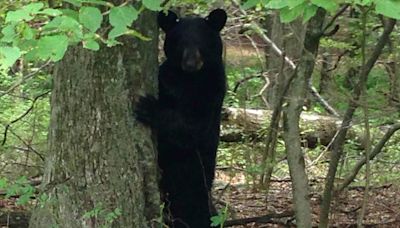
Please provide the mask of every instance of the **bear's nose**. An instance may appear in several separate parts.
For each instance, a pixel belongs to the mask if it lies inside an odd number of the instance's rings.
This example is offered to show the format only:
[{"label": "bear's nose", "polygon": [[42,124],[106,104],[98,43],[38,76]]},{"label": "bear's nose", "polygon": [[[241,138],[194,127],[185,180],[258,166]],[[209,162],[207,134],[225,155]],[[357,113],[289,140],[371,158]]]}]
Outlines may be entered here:
[{"label": "bear's nose", "polygon": [[203,61],[200,53],[198,49],[196,48],[185,48],[183,52],[182,61],[181,66],[182,64],[182,70],[188,72],[193,72],[197,71],[201,69],[203,65]]}]

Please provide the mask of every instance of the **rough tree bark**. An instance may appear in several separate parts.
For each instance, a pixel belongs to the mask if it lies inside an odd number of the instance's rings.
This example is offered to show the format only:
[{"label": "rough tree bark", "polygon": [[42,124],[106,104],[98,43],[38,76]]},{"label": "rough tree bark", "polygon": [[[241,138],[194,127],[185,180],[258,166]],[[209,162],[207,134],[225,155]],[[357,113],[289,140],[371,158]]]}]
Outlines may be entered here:
[{"label": "rough tree bark", "polygon": [[[150,131],[133,120],[132,107],[140,94],[156,92],[155,83],[158,66],[157,56],[158,30],[155,13],[144,11],[133,27],[152,39],[151,41],[142,41],[135,38],[122,38],[123,45],[110,48],[103,47],[100,51],[94,52],[86,50],[81,47],[71,47],[64,58],[56,67],[54,75],[54,85],[51,101],[51,120],[49,132],[49,153],[47,158],[42,190],[48,197],[43,206],[38,206],[32,216],[30,227],[36,228],[51,227],[68,227],[72,228],[87,227],[136,227],[140,228],[151,227],[150,223],[158,217],[160,209],[155,154]],[[112,2],[117,5],[126,1],[118,0]],[[110,216],[114,213],[115,219]]]},{"label": "rough tree bark", "polygon": [[291,178],[292,179],[293,199],[296,215],[296,225],[299,227],[312,227],[311,216],[311,209],[309,200],[308,179],[305,169],[305,164],[301,146],[299,123],[302,110],[306,96],[307,87],[315,65],[315,58],[318,52],[319,41],[322,34],[322,28],[326,11],[320,8],[317,11],[316,15],[312,17],[308,23],[304,40],[304,46],[302,50],[302,54],[293,77],[287,98],[287,106],[283,108],[283,126],[284,130],[283,134]]}]

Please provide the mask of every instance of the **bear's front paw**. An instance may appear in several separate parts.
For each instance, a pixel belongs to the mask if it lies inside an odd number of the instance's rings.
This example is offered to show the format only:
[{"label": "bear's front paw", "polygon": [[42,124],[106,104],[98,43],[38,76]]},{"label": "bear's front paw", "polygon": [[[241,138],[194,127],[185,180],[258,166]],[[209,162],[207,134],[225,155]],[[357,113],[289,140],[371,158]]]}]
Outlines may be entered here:
[{"label": "bear's front paw", "polygon": [[154,126],[156,111],[157,104],[157,100],[154,96],[148,95],[144,97],[140,97],[138,102],[135,107],[134,112],[136,119],[137,120],[142,123],[148,126],[152,127]]}]

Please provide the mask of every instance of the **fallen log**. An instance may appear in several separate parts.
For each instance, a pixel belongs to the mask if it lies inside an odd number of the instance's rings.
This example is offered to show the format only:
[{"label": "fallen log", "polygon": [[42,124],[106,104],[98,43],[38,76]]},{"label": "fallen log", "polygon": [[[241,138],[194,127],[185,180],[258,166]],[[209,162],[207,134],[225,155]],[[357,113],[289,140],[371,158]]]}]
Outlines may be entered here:
[{"label": "fallen log", "polygon": [[[226,108],[223,110],[222,121],[222,128],[221,141],[228,142],[241,142],[245,137],[243,136],[250,136],[251,139],[261,140],[265,134],[265,130],[263,131],[269,124],[268,124],[272,114],[272,111],[268,110],[245,109],[239,108]],[[326,116],[303,112],[301,115],[300,127],[302,132],[303,147],[314,148],[318,145],[328,146],[335,135],[340,126],[341,121],[339,118],[331,116]],[[349,137],[354,137],[354,132],[350,131]]]}]

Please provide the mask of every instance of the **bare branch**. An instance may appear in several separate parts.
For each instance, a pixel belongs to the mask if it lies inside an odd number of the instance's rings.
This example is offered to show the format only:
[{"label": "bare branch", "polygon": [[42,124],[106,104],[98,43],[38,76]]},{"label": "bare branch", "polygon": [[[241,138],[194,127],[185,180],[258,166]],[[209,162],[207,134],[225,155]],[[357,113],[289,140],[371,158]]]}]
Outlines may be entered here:
[{"label": "bare branch", "polygon": [[[390,139],[396,131],[400,130],[400,123],[399,123],[392,125],[389,129],[374,148],[371,153],[369,159],[370,160],[374,159],[382,150],[385,145]],[[355,178],[361,169],[366,163],[368,158],[364,157],[362,159],[358,161],[351,172],[345,179],[342,184],[338,187],[336,191],[341,191],[345,189],[350,183],[352,183]]]},{"label": "bare branch", "polygon": [[295,214],[294,213],[293,211],[289,211],[287,212],[279,213],[277,214],[275,213],[257,217],[246,218],[240,219],[230,220],[225,222],[224,227],[229,227],[239,225],[245,225],[251,223],[263,224],[264,223],[269,223],[275,218],[280,218],[291,217]]},{"label": "bare branch", "polygon": [[327,30],[331,27],[339,16],[343,14],[350,5],[351,4],[345,4],[332,18],[326,25],[323,30],[322,30],[324,34],[325,34]]},{"label": "bare branch", "polygon": [[49,61],[47,62],[41,66],[35,71],[22,77],[22,79],[10,87],[5,91],[1,91],[0,94],[0,98],[8,94],[23,83],[28,79],[34,76],[40,72],[46,67],[50,65],[51,62]]},{"label": "bare branch", "polygon": [[30,107],[21,115],[17,118],[13,120],[8,124],[5,126],[4,137],[1,145],[5,145],[7,138],[7,134],[8,130],[12,124],[13,124],[21,120],[22,119],[33,110],[34,106],[36,102],[39,98],[43,97],[51,92],[52,91],[48,91],[46,92],[41,94],[34,98]]}]

